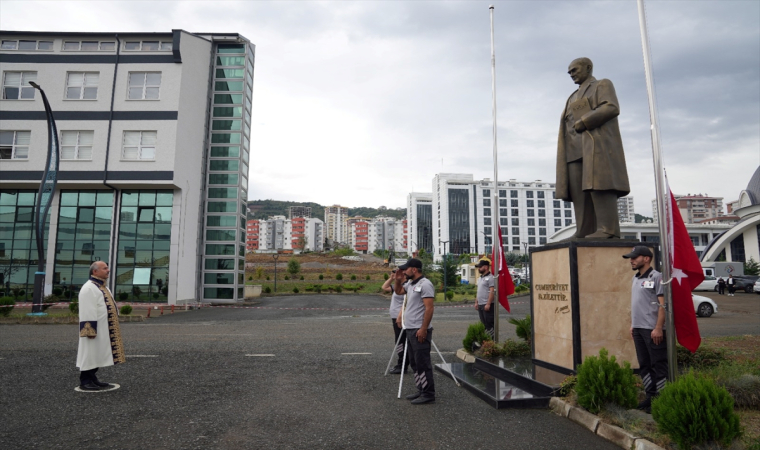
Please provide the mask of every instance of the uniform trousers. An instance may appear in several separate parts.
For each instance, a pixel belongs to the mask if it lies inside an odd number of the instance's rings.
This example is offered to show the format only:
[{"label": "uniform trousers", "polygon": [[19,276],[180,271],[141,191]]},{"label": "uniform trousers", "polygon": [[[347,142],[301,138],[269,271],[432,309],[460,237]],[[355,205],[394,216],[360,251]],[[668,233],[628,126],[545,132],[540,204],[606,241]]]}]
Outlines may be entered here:
[{"label": "uniform trousers", "polygon": [[411,367],[414,373],[415,384],[417,388],[421,393],[421,397],[430,398],[435,398],[435,391],[433,375],[433,369],[430,354],[433,328],[429,328],[427,334],[426,338],[423,342],[419,342],[416,335],[418,329],[406,329],[406,336],[408,344]]},{"label": "uniform trousers", "polygon": [[666,333],[664,329],[661,344],[654,344],[651,335],[652,329],[633,328],[633,337],[640,369],[639,373],[643,382],[647,397],[653,397],[657,395],[667,381],[668,369]]},{"label": "uniform trousers", "polygon": [[[396,319],[392,319],[393,328],[394,332],[395,340],[398,344],[396,347],[396,352],[398,356],[398,361],[396,366],[401,368],[404,361],[404,351],[406,347],[406,339],[405,335],[399,342],[399,336],[404,334],[405,332],[402,328],[397,325]],[[406,363],[407,368],[410,364],[410,358],[407,358]]]},{"label": "uniform trousers", "polygon": [[492,304],[489,311],[484,310],[486,305],[478,305],[478,311],[480,320],[484,325],[488,334],[493,338],[494,336],[494,316],[495,318],[494,309],[494,305]]}]

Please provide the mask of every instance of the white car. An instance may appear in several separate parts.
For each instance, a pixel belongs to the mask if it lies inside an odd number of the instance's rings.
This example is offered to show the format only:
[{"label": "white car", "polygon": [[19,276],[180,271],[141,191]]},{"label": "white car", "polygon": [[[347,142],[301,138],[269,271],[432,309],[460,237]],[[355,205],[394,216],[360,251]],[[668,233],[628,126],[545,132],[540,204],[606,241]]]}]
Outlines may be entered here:
[{"label": "white car", "polygon": [[709,298],[702,296],[692,294],[693,303],[697,316],[702,317],[709,317],[713,314],[717,312],[717,305],[714,301]]},{"label": "white car", "polygon": [[717,291],[717,280],[715,277],[706,275],[703,282],[701,282],[693,291]]},{"label": "white car", "polygon": [[755,283],[753,289],[754,292],[758,294],[760,294],[760,279],[758,279]]}]

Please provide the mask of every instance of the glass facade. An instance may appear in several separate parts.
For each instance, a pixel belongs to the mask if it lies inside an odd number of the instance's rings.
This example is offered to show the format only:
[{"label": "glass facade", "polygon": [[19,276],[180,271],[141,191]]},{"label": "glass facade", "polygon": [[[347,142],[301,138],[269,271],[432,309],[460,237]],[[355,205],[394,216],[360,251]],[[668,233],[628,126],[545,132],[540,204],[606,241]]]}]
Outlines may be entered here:
[{"label": "glass facade", "polygon": [[458,254],[466,253],[470,251],[470,234],[469,211],[469,200],[468,191],[464,189],[448,189],[449,201],[449,239],[450,239],[448,251],[451,253]]},{"label": "glass facade", "polygon": [[245,233],[245,220],[247,195],[251,106],[254,55],[253,46],[242,43],[217,43],[216,48],[214,90],[212,94],[213,104],[210,137],[209,160],[206,183],[206,215],[204,227],[203,299],[242,300],[244,283]]},{"label": "glass facade", "polygon": [[89,266],[96,260],[109,262],[110,253],[111,225],[113,221],[113,208],[114,192],[109,190],[62,190],[59,194],[59,202],[58,223],[55,246],[54,287],[62,289],[64,297],[76,294],[78,290],[89,278]]},{"label": "glass facade", "polygon": [[[30,301],[33,297],[34,278],[38,263],[38,255],[35,235],[33,229],[34,214],[37,190],[0,190],[0,295],[17,295],[17,301]],[[47,245],[49,226],[45,226],[46,232],[44,239],[45,245]],[[47,217],[48,224],[50,215]]]},{"label": "glass facade", "polygon": [[422,249],[431,254],[433,250],[432,235],[432,204],[417,204],[417,210],[416,239],[417,249]]},{"label": "glass facade", "polygon": [[131,301],[162,302],[167,301],[169,275],[172,208],[174,194],[172,190],[123,190],[121,194],[119,217],[119,233],[116,266],[111,275],[115,280],[114,296],[120,301]]}]

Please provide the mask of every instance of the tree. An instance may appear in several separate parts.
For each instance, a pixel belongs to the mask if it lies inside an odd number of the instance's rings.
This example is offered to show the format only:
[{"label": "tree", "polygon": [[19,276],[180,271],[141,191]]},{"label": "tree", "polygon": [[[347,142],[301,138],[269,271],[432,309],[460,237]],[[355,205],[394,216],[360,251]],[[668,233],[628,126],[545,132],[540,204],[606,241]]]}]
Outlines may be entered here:
[{"label": "tree", "polygon": [[295,258],[291,258],[288,263],[287,270],[290,274],[294,276],[300,272],[300,264]]},{"label": "tree", "polygon": [[744,271],[745,275],[759,275],[760,273],[760,263],[756,262],[753,257],[750,257],[749,261],[744,263]]},{"label": "tree", "polygon": [[460,277],[458,271],[458,267],[461,259],[458,255],[446,254],[443,259],[438,270],[448,287],[457,286],[460,284]]}]

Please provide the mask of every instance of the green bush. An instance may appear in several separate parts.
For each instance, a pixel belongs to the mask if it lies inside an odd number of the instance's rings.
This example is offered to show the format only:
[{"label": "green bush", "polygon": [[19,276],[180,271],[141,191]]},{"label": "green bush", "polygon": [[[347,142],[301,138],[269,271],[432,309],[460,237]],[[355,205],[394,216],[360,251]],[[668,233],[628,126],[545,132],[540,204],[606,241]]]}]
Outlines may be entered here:
[{"label": "green bush", "polygon": [[629,362],[625,361],[623,367],[618,366],[615,355],[608,359],[608,351],[603,347],[598,356],[588,356],[577,369],[577,384],[575,388],[578,398],[578,403],[593,414],[597,414],[606,403],[611,402],[626,408],[634,408],[637,404],[637,396],[636,381]]},{"label": "green bush", "polygon": [[699,347],[695,353],[692,353],[684,347],[677,345],[677,361],[679,366],[701,369],[718,366],[725,358],[725,350],[712,348],[703,345]]},{"label": "green bush", "polygon": [[152,295],[153,299],[158,299],[159,297],[159,293],[155,292],[157,293],[153,293]]},{"label": "green bush", "polygon": [[9,296],[0,297],[0,316],[7,317],[15,307],[15,302],[14,298]]},{"label": "green bush", "polygon": [[574,375],[570,375],[563,380],[560,384],[558,391],[557,389],[557,394],[562,397],[568,396],[574,388],[577,382],[577,377]]},{"label": "green bush", "polygon": [[528,292],[529,290],[529,285],[525,283],[523,284],[521,284],[515,288],[515,294],[519,294],[521,293]]},{"label": "green bush", "polygon": [[299,289],[296,287],[294,287],[293,290],[294,293],[299,293]]},{"label": "green bush", "polygon": [[318,278],[319,280],[323,280],[324,279],[324,275],[323,274],[319,274]]},{"label": "green bush", "polygon": [[323,286],[321,285],[315,285],[314,288],[315,292],[319,293],[318,294],[322,292]]},{"label": "green bush", "polygon": [[518,357],[531,356],[531,346],[527,342],[521,341],[517,341],[510,339],[506,339],[502,344],[501,355],[507,357]]},{"label": "green bush", "polygon": [[336,292],[338,293],[342,293],[343,288],[341,287],[343,286],[338,285],[336,288]]},{"label": "green bush", "polygon": [[685,449],[710,441],[715,441],[727,446],[733,439],[741,434],[739,418],[733,411],[733,399],[725,388],[720,387],[707,377],[697,377],[692,373],[687,373],[672,383],[668,383],[652,403],[652,415],[660,430],[666,434],[681,448]]},{"label": "green bush", "polygon": [[450,290],[447,290],[445,295],[446,299],[447,300],[451,301],[453,299],[454,295],[454,291]]},{"label": "green bush", "polygon": [[531,324],[532,320],[529,314],[523,319],[511,318],[507,322],[516,326],[515,331],[518,337],[530,344],[532,339],[532,328]]},{"label": "green bush", "polygon": [[267,285],[264,289],[264,293],[269,294],[272,292],[271,288],[268,286]]},{"label": "green bush", "polygon": [[120,301],[125,301],[129,298],[129,294],[126,292],[119,292],[118,296]]},{"label": "green bush", "polygon": [[120,309],[120,314],[125,315],[130,315],[133,310],[132,306],[128,305],[123,305]]},{"label": "green bush", "polygon": [[253,276],[252,275],[248,277],[248,280],[251,281],[253,280]]},{"label": "green bush", "polygon": [[367,280],[371,280],[371,279],[370,275],[366,275],[365,279]]},{"label": "green bush", "polygon": [[479,322],[469,325],[465,338],[463,340],[463,346],[466,351],[470,351],[472,348],[472,344],[475,342],[482,344],[487,341],[492,340],[491,336],[487,333],[484,324]]},{"label": "green bush", "polygon": [[78,300],[75,299],[75,300],[70,303],[69,305],[69,309],[72,314],[78,314],[79,312]]},{"label": "green bush", "polygon": [[342,280],[343,278],[343,277],[341,273],[337,273],[335,279],[338,280]]},{"label": "green bush", "polygon": [[304,276],[302,274],[300,277],[301,282],[302,281],[304,280]]},{"label": "green bush", "polygon": [[734,399],[734,404],[737,408],[760,409],[760,376],[749,374],[745,374],[735,378],[724,381],[723,385]]},{"label": "green bush", "polygon": [[52,294],[51,295],[45,296],[42,300],[42,311],[46,311],[53,303],[57,303],[61,300],[56,295]]},{"label": "green bush", "polygon": [[270,280],[270,276],[267,275],[266,278],[266,280]]},{"label": "green bush", "polygon": [[500,350],[495,342],[491,341],[485,341],[482,345],[479,351],[480,355],[484,358],[491,358],[500,356]]},{"label": "green bush", "polygon": [[60,288],[53,288],[52,293],[54,295],[58,296],[58,297],[62,296],[63,292],[64,291]]},{"label": "green bush", "polygon": [[388,273],[384,273],[384,280],[388,280],[389,278],[389,277]]},{"label": "green bush", "polygon": [[352,274],[350,278],[353,282],[354,281],[357,279],[356,275]]},{"label": "green bush", "polygon": [[285,275],[284,278],[285,280],[289,280],[290,279],[288,275]]}]

